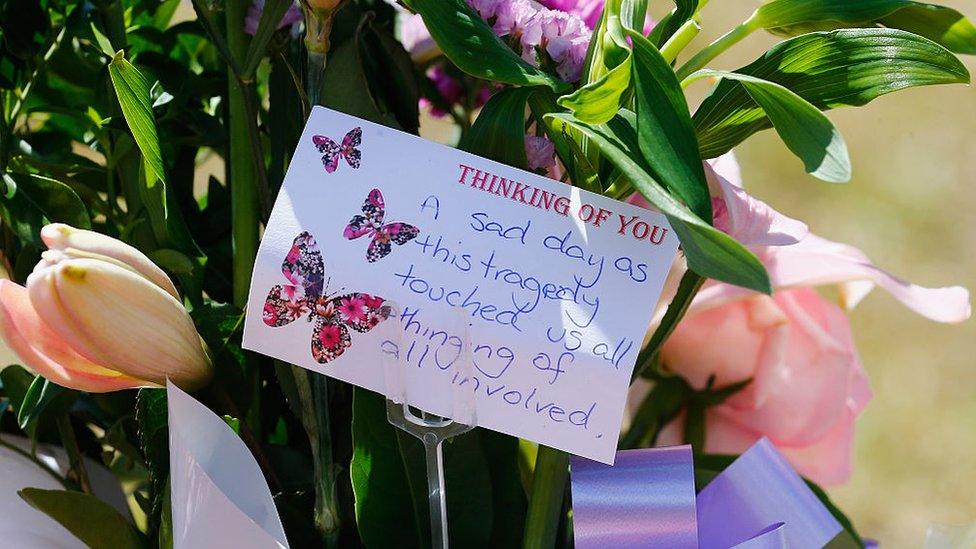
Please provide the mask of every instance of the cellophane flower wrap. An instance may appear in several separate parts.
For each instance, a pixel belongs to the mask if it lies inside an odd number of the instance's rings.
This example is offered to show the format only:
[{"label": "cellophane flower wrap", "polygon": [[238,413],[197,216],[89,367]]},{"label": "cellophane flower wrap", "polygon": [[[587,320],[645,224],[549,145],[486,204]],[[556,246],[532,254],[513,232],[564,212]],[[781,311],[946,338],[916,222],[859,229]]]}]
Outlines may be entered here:
[{"label": "cellophane flower wrap", "polygon": [[[938,323],[961,323],[970,317],[970,294],[942,273],[926,273],[927,288],[887,272],[867,239],[846,243],[829,240],[822,218],[794,219],[781,196],[755,192],[747,176],[769,168],[760,161],[741,170],[732,150],[748,140],[752,159],[789,155],[793,173],[780,187],[819,186],[839,205],[848,189],[836,183],[863,184],[830,110],[869,106],[878,97],[911,88],[969,83],[966,56],[976,54],[976,26],[954,7],[889,0],[731,2],[749,16],[729,26],[720,6],[701,1],[591,0],[311,0],[197,1],[120,0],[115,2],[11,2],[0,9],[0,232],[0,332],[5,346],[0,374],[0,444],[54,478],[57,489],[22,486],[23,512],[41,513],[90,546],[173,546],[172,515],[193,516],[171,496],[165,388],[169,381],[223,419],[256,461],[264,478],[240,478],[240,483],[266,483],[291,547],[431,546],[421,446],[389,425],[382,396],[241,349],[243,314],[258,245],[311,106],[320,105],[418,135],[664,214],[682,243],[637,361],[618,450],[691,444],[700,480],[710,478],[759,441],[774,448],[813,486],[834,487],[860,475],[854,448],[863,412],[892,386],[872,386],[869,371],[886,366],[861,359],[856,306],[875,286],[916,315]],[[568,453],[477,428],[445,446],[448,530],[455,546],[573,547]],[[107,474],[125,490],[131,516],[99,500],[91,479]],[[14,435],[64,451],[69,466],[54,470],[34,453],[7,442]],[[863,546],[858,516],[846,517],[818,487],[817,496],[844,525],[842,542]],[[773,44],[758,56],[743,45],[755,33]],[[878,155],[895,155],[880,132],[873,136]],[[964,205],[934,186],[945,211]],[[740,66],[728,61],[730,48],[756,60]],[[919,366],[920,376],[939,376],[938,360]],[[927,123],[909,110],[906,133]],[[893,321],[888,338],[911,338]],[[344,315],[359,314],[364,306],[350,302]],[[951,237],[939,244],[967,254]],[[11,532],[10,539],[34,539],[31,532]],[[912,153],[923,163],[928,142]],[[321,337],[342,339],[338,328]]]}]

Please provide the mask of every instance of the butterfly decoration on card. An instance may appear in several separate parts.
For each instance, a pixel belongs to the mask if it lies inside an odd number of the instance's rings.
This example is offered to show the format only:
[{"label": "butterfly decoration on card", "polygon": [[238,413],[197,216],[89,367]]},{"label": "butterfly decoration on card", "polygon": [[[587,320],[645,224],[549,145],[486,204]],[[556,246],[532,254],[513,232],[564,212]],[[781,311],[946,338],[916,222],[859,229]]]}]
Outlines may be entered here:
[{"label": "butterfly decoration on card", "polygon": [[361,160],[361,152],[358,148],[362,140],[362,127],[355,127],[344,136],[340,145],[330,138],[323,135],[313,135],[312,141],[322,155],[322,162],[327,173],[332,173],[336,171],[339,165],[339,159],[343,158],[351,168],[359,169]]},{"label": "butterfly decoration on card", "polygon": [[353,343],[349,329],[362,333],[368,332],[391,315],[391,308],[383,298],[364,293],[355,292],[328,296],[323,257],[313,236],[308,232],[302,232],[295,238],[292,246],[282,264],[282,273],[290,284],[276,285],[269,291],[263,311],[263,320],[266,325],[276,327],[287,325],[307,314],[308,321],[314,323],[311,339],[311,354],[318,363],[325,364],[342,355]]},{"label": "butterfly decoration on card", "polygon": [[385,205],[383,195],[379,189],[373,189],[369,193],[362,207],[362,215],[355,215],[346,227],[343,234],[346,239],[353,240],[365,236],[371,236],[371,241],[367,248],[366,257],[368,262],[376,262],[392,252],[392,244],[403,245],[419,235],[419,228],[404,222],[392,222],[384,225],[385,211]]}]

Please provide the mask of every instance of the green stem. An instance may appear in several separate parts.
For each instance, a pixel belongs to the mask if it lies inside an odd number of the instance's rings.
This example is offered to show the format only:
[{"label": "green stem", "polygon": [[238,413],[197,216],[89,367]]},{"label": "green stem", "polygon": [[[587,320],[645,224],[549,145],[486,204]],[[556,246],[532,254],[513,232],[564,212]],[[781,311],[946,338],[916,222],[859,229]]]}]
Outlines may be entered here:
[{"label": "green stem", "polygon": [[532,487],[532,495],[528,506],[523,542],[523,549],[549,549],[554,547],[558,531],[568,475],[569,455],[563,451],[540,445],[537,458]]},{"label": "green stem", "polygon": [[[231,192],[232,214],[233,280],[233,300],[235,305],[242,307],[246,304],[252,270],[257,251],[260,220],[256,176],[251,142],[248,103],[246,94],[253,92],[249,86],[239,80],[234,71],[228,71],[228,115],[229,139],[228,182]],[[243,30],[247,2],[226,2],[226,25],[228,50],[236,60],[241,60],[247,54],[248,38]]]},{"label": "green stem", "polygon": [[77,442],[73,426],[71,425],[70,418],[66,412],[57,418],[56,423],[62,443],[69,457],[70,467],[68,476],[78,483],[80,490],[88,495],[92,493],[90,482],[81,452]]},{"label": "green stem", "polygon": [[637,379],[645,368],[650,364],[664,343],[674,330],[687,311],[693,299],[704,282],[705,278],[688,269],[681,279],[676,295],[669,305],[661,322],[648,343],[638,356],[631,382]]},{"label": "green stem", "polygon": [[63,486],[67,489],[68,485],[64,477],[63,477],[56,471],[32,454],[12,444],[0,439],[0,446],[8,449],[32,462],[59,482]]},{"label": "green stem", "polygon": [[[315,497],[314,522],[326,547],[337,547],[340,525],[340,513],[336,487],[336,468],[334,462],[330,409],[329,389],[330,381],[324,376],[313,373],[295,372],[295,379],[302,407],[302,420],[309,438],[313,453]],[[339,6],[330,9],[316,10],[306,1],[302,1],[306,27],[305,43],[308,54],[306,80],[306,90],[310,107],[324,104],[324,84],[327,55],[330,48],[330,37],[334,16]]]},{"label": "green stem", "polygon": [[669,63],[674,61],[682,50],[697,36],[701,29],[699,23],[694,19],[690,19],[682,25],[677,30],[660,49],[661,54]]},{"label": "green stem", "polygon": [[737,43],[759,28],[758,19],[755,13],[745,21],[700,51],[676,71],[679,80],[682,80],[689,75],[702,67],[735,44]]}]

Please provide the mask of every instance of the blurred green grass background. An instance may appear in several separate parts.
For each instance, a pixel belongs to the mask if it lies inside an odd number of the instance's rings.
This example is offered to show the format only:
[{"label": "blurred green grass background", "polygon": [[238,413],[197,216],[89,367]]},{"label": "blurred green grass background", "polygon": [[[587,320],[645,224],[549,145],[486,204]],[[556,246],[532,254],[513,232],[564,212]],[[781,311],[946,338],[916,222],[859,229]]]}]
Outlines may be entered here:
[{"label": "blurred green grass background", "polygon": [[[829,115],[846,139],[855,172],[850,184],[825,184],[804,173],[802,166],[771,130],[756,134],[736,149],[747,190],[782,212],[807,222],[814,233],[861,248],[877,265],[912,282],[928,286],[962,285],[976,291],[976,88],[958,85],[911,89],[882,97],[864,107],[832,111]],[[976,320],[956,325],[938,325],[913,313],[884,292],[875,289],[851,315],[856,340],[875,395],[857,424],[855,470],[850,484],[828,491],[864,536],[881,540],[882,547],[921,547],[929,523],[964,524],[976,519]],[[686,51],[693,53],[746,18],[759,2],[711,2],[702,13],[703,31]],[[735,69],[755,59],[779,39],[759,31],[714,61],[710,67]],[[976,18],[976,1],[942,0],[943,4]],[[691,91],[695,102],[708,87],[700,82]],[[976,76],[976,57],[963,58],[969,71]]]}]

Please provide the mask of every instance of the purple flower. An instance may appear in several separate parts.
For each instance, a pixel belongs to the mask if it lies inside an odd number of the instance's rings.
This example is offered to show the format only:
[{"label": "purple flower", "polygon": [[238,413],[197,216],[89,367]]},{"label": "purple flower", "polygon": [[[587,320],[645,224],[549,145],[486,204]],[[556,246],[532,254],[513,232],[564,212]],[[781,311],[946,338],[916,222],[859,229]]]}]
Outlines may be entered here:
[{"label": "purple flower", "polygon": [[500,36],[511,36],[531,45],[537,45],[541,35],[541,28],[538,18],[539,10],[528,0],[507,0],[498,5],[495,14],[494,32]]},{"label": "purple flower", "polygon": [[469,3],[479,14],[485,21],[495,16],[499,6],[505,0],[469,0]]},{"label": "purple flower", "polygon": [[[446,71],[443,64],[438,63],[433,65],[427,70],[426,75],[432,82],[436,91],[444,103],[452,107],[463,102],[466,92],[463,83],[457,78]],[[475,84],[479,86],[474,97],[473,108],[477,108],[483,106],[491,96],[491,89],[484,83],[479,81]],[[426,98],[420,98],[420,107],[429,107],[431,115],[438,118],[444,117],[448,114]]]},{"label": "purple flower", "polygon": [[[265,0],[254,0],[249,7],[245,19],[244,29],[247,34],[255,35],[263,12]],[[281,20],[278,26],[279,29],[287,26],[296,24],[304,19],[300,7],[296,4],[292,4],[286,11]]]},{"label": "purple flower", "polygon": [[549,139],[543,136],[526,135],[525,140],[525,147],[527,160],[527,164],[530,170],[547,170],[556,165],[554,154],[555,154],[554,145]]},{"label": "purple flower", "polygon": [[541,4],[548,8],[565,12],[579,17],[590,29],[594,28],[599,21],[603,12],[604,4],[604,0],[540,0]]},{"label": "purple flower", "polygon": [[542,24],[543,38],[542,44],[552,60],[557,64],[557,72],[562,79],[572,82],[579,79],[591,37],[591,32],[579,17],[559,11],[550,11],[543,16]]}]

